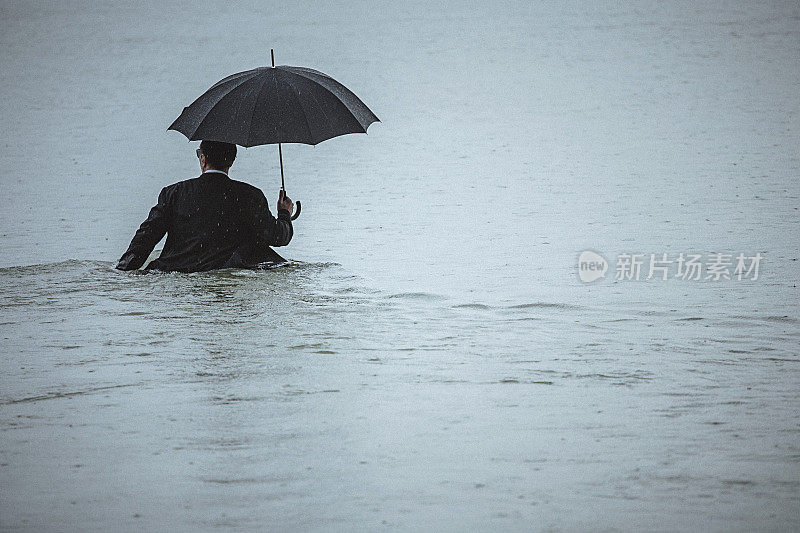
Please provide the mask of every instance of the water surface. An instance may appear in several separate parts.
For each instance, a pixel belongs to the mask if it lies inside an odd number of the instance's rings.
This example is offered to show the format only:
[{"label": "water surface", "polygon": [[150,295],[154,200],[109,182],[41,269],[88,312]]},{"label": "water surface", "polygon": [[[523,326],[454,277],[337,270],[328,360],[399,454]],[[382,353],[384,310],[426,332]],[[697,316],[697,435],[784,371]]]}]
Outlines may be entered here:
[{"label": "water surface", "polygon": [[[7,127],[0,132],[0,179],[5,197],[0,224],[0,528],[14,530],[598,530],[795,530],[800,528],[800,323],[798,281],[800,10],[792,3],[702,5],[678,2],[607,4],[373,2],[209,5],[205,3],[2,5],[0,109]],[[268,271],[223,271],[191,275],[122,273],[111,268],[164,185],[199,174],[193,144],[166,128],[192,99],[229,73],[267,64],[271,47],[278,63],[319,68],[352,88],[382,119],[365,135],[348,135],[313,147],[284,145],[288,192],[304,206],[290,247],[279,250],[292,264]],[[759,280],[614,281],[613,265],[606,280],[582,285],[576,274],[576,257],[586,248],[605,254],[762,253]],[[279,182],[277,150],[272,146],[241,150],[230,175],[263,188],[273,203]]]}]

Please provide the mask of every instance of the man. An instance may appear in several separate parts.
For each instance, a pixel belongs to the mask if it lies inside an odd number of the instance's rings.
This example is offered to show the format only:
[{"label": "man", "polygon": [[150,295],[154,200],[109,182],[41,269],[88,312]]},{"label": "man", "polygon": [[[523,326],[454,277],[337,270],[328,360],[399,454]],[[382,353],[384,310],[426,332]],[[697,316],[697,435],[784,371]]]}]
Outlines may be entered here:
[{"label": "man", "polygon": [[164,188],[159,195],[157,205],[152,208],[148,217],[141,225],[115,268],[122,270],[134,270],[142,266],[157,243],[167,234],[166,242],[160,257],[152,261],[146,268],[167,271],[192,272],[226,268],[249,267],[262,262],[283,260],[268,246],[285,246],[290,242],[293,232],[291,217],[294,207],[292,200],[281,189],[277,203],[278,217],[274,218],[269,209],[267,200],[261,190],[248,184],[230,179],[227,173],[236,156],[236,145],[227,143],[203,140],[197,152],[202,173],[200,177],[179,182]]}]

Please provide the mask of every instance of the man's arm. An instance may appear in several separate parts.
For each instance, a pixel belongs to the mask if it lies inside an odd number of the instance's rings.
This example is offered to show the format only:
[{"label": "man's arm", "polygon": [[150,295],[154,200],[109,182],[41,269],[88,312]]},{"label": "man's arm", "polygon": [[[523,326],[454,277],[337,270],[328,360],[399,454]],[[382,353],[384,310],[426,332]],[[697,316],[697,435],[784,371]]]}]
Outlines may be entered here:
[{"label": "man's arm", "polygon": [[163,237],[167,231],[168,225],[167,188],[163,188],[159,195],[157,204],[151,210],[148,217],[137,230],[127,250],[120,259],[115,268],[122,270],[134,270],[140,268],[147,259],[155,246]]},{"label": "man's arm", "polygon": [[253,214],[253,218],[254,224],[259,240],[270,246],[278,247],[287,245],[291,241],[293,234],[293,229],[291,219],[291,212],[293,209],[293,204],[283,191],[279,192],[278,215],[277,219],[272,215],[269,209],[267,200],[260,190],[256,200],[256,205]]}]

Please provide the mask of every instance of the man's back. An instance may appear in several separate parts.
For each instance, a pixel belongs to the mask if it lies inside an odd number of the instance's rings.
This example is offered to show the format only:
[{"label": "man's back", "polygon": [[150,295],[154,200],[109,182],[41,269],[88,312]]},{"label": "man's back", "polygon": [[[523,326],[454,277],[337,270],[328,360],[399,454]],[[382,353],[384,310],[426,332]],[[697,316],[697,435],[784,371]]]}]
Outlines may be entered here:
[{"label": "man's back", "polygon": [[277,256],[268,246],[284,246],[291,240],[293,232],[289,210],[280,210],[277,219],[271,214],[265,197],[261,190],[248,184],[230,179],[224,172],[205,171],[200,177],[179,182],[164,188],[159,196],[158,202],[136,233],[129,247],[116,268],[126,270],[139,269],[166,232],[167,239],[160,257],[149,264],[147,268],[169,271],[193,272],[224,268],[250,266]]}]

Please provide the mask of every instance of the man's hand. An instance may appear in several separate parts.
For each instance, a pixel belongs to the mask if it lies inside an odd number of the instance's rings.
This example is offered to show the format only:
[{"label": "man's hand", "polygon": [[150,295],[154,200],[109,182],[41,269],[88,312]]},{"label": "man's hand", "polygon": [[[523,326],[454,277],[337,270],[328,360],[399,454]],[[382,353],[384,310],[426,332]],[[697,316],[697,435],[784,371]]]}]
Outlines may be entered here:
[{"label": "man's hand", "polygon": [[279,192],[279,195],[277,205],[278,210],[287,210],[291,216],[294,211],[294,204],[292,200],[286,195],[285,190],[281,189]]}]

